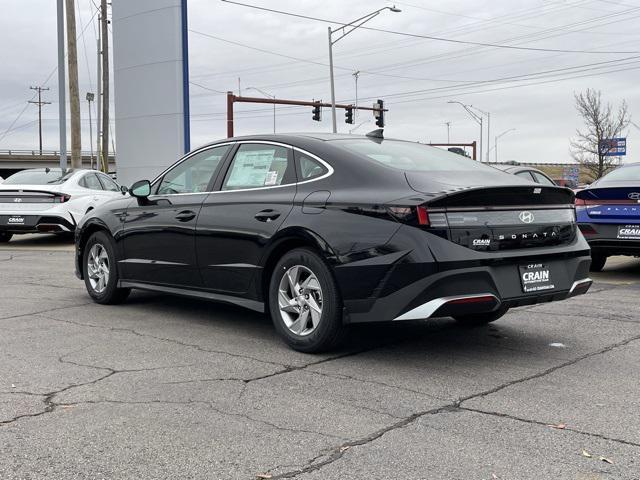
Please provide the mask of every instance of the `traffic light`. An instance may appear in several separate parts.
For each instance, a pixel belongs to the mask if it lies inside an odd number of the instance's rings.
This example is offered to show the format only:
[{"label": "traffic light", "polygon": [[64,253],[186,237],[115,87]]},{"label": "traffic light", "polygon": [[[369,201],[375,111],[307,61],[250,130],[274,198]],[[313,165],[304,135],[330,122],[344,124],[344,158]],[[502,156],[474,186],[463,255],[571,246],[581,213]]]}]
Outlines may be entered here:
[{"label": "traffic light", "polygon": [[321,121],[321,109],[320,105],[315,105],[313,108],[313,114],[312,119],[315,121]]},{"label": "traffic light", "polygon": [[374,109],[374,116],[376,119],[376,125],[381,128],[383,128],[385,124],[384,119],[384,104],[383,100],[379,99],[373,105]]},{"label": "traffic light", "polygon": [[348,124],[352,124],[354,123],[353,116],[353,107],[351,106],[349,106],[345,108],[345,122]]}]

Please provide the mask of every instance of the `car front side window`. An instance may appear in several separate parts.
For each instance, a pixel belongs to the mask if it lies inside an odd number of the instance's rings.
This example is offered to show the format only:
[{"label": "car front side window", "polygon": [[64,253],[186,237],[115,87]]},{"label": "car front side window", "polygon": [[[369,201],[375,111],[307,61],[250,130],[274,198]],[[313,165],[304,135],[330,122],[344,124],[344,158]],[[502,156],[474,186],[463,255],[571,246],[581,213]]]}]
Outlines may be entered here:
[{"label": "car front side window", "polygon": [[193,155],[167,172],[159,183],[156,194],[163,195],[206,192],[213,176],[219,167],[222,160],[231,146],[225,145],[204,150]]},{"label": "car front side window", "polygon": [[241,144],[237,150],[222,186],[222,190],[234,190],[267,187],[289,184],[295,182],[295,171],[292,162],[289,157],[289,148],[277,145],[263,144]]}]

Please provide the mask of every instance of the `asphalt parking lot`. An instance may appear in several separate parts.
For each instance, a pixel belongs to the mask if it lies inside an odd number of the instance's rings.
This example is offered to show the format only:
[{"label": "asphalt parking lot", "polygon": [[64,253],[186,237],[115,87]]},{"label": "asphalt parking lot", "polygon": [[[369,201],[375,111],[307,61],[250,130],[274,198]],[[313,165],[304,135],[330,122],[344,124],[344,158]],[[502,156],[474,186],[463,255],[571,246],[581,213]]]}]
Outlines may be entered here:
[{"label": "asphalt parking lot", "polygon": [[347,346],[329,355],[305,355],[290,350],[277,338],[267,317],[234,307],[145,293],[134,293],[123,306],[102,306],[92,303],[73,273],[73,249],[69,240],[43,236],[20,238],[0,248],[0,479],[250,479],[255,478],[360,479],[640,479],[640,259],[614,258],[599,275],[589,294],[566,301],[514,310],[490,327],[466,330],[447,319],[393,325],[354,328]]}]

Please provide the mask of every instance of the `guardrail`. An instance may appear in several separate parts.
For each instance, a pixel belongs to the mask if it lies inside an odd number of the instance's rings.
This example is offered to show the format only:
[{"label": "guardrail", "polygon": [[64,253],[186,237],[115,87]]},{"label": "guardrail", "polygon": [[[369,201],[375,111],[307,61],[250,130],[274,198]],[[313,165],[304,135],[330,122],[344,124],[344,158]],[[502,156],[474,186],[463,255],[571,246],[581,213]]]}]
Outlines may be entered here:
[{"label": "guardrail", "polygon": [[[32,150],[10,149],[0,149],[0,155],[21,155],[44,156],[59,156],[61,152],[54,150],[43,150],[41,155],[39,150]],[[81,154],[84,157],[95,156],[95,152],[87,151],[82,151]],[[109,156],[112,157],[116,154],[114,153],[110,153]],[[67,152],[68,156],[70,156],[70,152]]]}]

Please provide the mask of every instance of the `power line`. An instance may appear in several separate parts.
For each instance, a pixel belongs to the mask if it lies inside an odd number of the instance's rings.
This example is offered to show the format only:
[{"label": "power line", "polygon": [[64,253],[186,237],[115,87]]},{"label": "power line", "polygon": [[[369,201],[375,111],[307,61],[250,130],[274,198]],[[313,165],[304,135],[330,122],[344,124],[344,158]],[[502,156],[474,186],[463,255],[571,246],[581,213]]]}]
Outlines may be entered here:
[{"label": "power line", "polygon": [[[358,28],[377,32],[431,40],[451,43],[472,45],[477,46],[518,50],[545,52],[570,53],[591,54],[627,54],[640,53],[639,51],[602,51],[580,50],[553,49],[545,48],[527,47],[479,42],[475,42],[448,38],[397,31],[364,26]],[[316,21],[344,26],[350,26],[350,24],[322,18],[299,14],[238,2],[231,0],[220,0],[223,2],[259,10]]]}]

